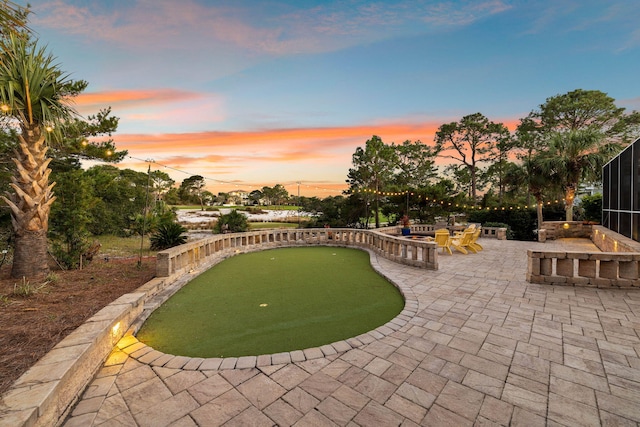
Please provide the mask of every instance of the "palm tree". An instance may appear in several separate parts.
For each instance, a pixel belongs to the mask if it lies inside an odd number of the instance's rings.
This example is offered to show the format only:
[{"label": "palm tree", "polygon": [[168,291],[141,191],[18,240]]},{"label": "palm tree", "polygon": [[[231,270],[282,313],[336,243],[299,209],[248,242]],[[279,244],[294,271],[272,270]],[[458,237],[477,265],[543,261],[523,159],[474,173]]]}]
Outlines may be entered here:
[{"label": "palm tree", "polygon": [[29,30],[26,26],[26,18],[29,12],[28,7],[25,8],[9,0],[0,0],[0,33],[12,32],[18,30]]},{"label": "palm tree", "polygon": [[[534,197],[536,202],[537,229],[541,229],[543,220],[543,203],[545,190],[550,190],[550,187],[553,187],[556,182],[555,178],[549,176],[539,157],[533,157],[527,158],[523,161],[523,168],[525,172],[523,176],[527,183],[528,193]],[[528,206],[530,203],[528,200],[527,202]]]},{"label": "palm tree", "polygon": [[548,177],[557,177],[559,183],[563,188],[567,222],[573,220],[573,204],[579,184],[583,181],[593,181],[599,179],[603,165],[615,154],[620,151],[621,147],[618,143],[603,142],[603,134],[594,129],[586,128],[585,129],[571,130],[563,132],[555,132],[550,136],[548,150],[541,155],[541,166]]},{"label": "palm tree", "polygon": [[69,80],[54,62],[54,58],[25,37],[9,33],[0,56],[0,110],[7,116],[6,120],[16,128],[19,141],[13,160],[17,169],[11,183],[14,193],[2,198],[10,207],[14,232],[14,259],[11,276],[15,278],[38,278],[48,274],[47,251],[47,232],[50,207],[55,199],[51,188],[56,184],[49,182],[48,140],[53,138],[56,133],[56,126],[72,118],[75,112],[69,104],[69,97],[77,95],[87,84]]}]

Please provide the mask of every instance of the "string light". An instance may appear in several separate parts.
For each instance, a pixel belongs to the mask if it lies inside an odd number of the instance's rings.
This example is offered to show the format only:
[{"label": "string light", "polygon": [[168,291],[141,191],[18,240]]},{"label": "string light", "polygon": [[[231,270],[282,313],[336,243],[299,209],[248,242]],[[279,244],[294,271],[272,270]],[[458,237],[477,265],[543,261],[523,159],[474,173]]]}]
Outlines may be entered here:
[{"label": "string light", "polygon": [[[465,205],[460,205],[456,202],[454,207],[458,208],[462,207],[465,210],[493,210],[495,211],[500,210],[504,211],[509,210],[518,210],[534,208],[534,205],[510,205],[495,207],[488,207]],[[408,190],[397,192],[390,192],[378,191],[366,188],[351,190],[354,193],[358,193],[375,194],[385,196],[397,196],[410,194],[412,197],[416,194]],[[451,206],[455,204],[447,200],[438,200],[434,198],[430,198],[427,196],[417,195],[418,201],[422,201],[424,196],[424,201],[429,203]],[[562,204],[565,202],[557,199],[552,201],[540,202],[540,207]]]}]

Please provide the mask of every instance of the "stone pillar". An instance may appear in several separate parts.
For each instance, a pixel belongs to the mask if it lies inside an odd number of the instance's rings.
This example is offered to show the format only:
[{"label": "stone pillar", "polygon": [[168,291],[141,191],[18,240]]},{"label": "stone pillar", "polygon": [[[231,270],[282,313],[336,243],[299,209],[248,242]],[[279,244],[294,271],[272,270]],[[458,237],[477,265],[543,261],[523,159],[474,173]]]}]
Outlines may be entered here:
[{"label": "stone pillar", "polygon": [[546,229],[539,229],[538,232],[538,241],[541,242],[546,242]]}]

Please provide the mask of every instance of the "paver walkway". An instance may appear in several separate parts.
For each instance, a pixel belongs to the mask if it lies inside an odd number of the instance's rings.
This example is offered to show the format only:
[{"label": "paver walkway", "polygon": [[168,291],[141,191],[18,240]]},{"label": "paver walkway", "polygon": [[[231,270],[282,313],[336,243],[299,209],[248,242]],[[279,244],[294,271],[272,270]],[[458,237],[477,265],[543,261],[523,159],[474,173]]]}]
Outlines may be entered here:
[{"label": "paver walkway", "polygon": [[[544,426],[637,425],[640,420],[640,291],[565,287],[531,284],[525,281],[526,248],[551,249],[560,248],[560,242],[522,242],[481,239],[485,250],[478,254],[439,256],[440,270],[430,271],[402,266],[378,257],[374,262],[385,275],[412,289],[418,302],[417,314],[398,330],[358,348],[301,362],[243,369],[191,370],[144,364],[128,355],[135,348],[116,349],[88,389],[64,426],[270,426],[274,425],[319,426],[482,426],[487,425]],[[583,247],[592,247],[590,243],[574,241]]]}]

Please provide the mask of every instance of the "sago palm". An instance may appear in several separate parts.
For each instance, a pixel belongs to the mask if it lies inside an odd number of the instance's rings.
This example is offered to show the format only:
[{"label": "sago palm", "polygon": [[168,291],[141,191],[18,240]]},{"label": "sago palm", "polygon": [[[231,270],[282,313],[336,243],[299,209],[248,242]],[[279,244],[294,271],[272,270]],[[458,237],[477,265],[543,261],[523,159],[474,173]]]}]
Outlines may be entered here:
[{"label": "sago palm", "polygon": [[56,183],[49,183],[49,175],[51,171],[48,167],[50,161],[47,157],[48,141],[55,133],[56,125],[70,119],[74,113],[68,98],[82,89],[82,84],[68,79],[54,62],[54,57],[25,37],[9,34],[0,56],[0,107],[8,125],[16,128],[19,141],[13,160],[17,169],[11,183],[14,193],[2,198],[10,206],[14,233],[14,259],[11,276],[33,278],[48,274],[47,251],[47,233],[50,208],[55,198],[51,189]]}]

